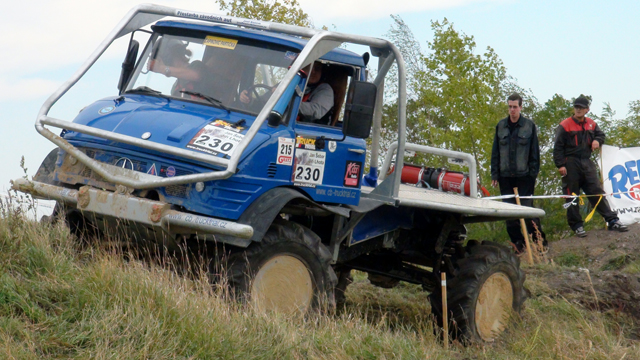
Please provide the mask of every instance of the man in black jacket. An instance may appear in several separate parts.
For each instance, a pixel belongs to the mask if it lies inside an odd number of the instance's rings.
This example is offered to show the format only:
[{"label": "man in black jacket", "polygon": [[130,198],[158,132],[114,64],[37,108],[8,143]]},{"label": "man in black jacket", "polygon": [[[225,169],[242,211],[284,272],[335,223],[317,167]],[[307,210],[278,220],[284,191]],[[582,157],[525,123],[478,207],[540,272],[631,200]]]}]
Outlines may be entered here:
[{"label": "man in black jacket", "polygon": [[[491,162],[491,170],[492,186],[499,186],[502,195],[514,194],[513,188],[517,188],[520,196],[531,196],[534,192],[535,183],[540,167],[540,154],[536,126],[531,120],[521,115],[522,105],[522,99],[519,94],[515,93],[508,97],[509,116],[499,121],[496,128],[493,144]],[[524,237],[521,231],[519,220],[507,220],[506,225],[508,234],[518,253],[524,251]],[[542,241],[546,246],[546,241],[540,226],[540,222],[538,218],[526,221],[528,234],[537,234],[533,226],[532,220],[540,232],[542,239],[535,238]],[[521,199],[521,205],[533,207],[533,199]],[[503,202],[516,203],[515,198],[503,199]]]},{"label": "man in black jacket", "polygon": [[[596,165],[590,158],[592,151],[597,149],[605,142],[605,134],[591,118],[585,117],[589,110],[590,100],[581,94],[574,102],[574,115],[562,121],[556,130],[555,142],[553,155],[555,164],[561,174],[563,193],[570,195],[574,193],[579,196],[581,188],[588,195],[594,195],[605,194],[598,177]],[[610,209],[607,199],[603,196],[601,200],[596,196],[587,197],[591,204],[606,221],[608,229],[621,232],[629,231],[627,227],[620,222],[618,216]],[[567,198],[567,203],[571,203],[567,208],[567,216],[568,224],[578,237],[587,237],[579,210],[579,203],[571,198]]]}]

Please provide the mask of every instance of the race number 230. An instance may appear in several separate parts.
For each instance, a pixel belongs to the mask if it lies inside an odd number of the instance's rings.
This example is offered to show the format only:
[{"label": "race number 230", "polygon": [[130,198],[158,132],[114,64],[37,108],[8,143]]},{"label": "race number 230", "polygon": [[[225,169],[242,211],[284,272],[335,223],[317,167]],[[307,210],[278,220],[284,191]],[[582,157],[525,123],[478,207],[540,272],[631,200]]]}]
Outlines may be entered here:
[{"label": "race number 230", "polygon": [[234,144],[233,142],[226,141],[222,139],[215,137],[210,136],[212,135],[206,134],[201,134],[193,143],[224,154],[229,154],[233,150]]},{"label": "race number 230", "polygon": [[295,181],[315,184],[319,185],[322,184],[322,168],[314,166],[304,165],[297,165],[295,171]]}]

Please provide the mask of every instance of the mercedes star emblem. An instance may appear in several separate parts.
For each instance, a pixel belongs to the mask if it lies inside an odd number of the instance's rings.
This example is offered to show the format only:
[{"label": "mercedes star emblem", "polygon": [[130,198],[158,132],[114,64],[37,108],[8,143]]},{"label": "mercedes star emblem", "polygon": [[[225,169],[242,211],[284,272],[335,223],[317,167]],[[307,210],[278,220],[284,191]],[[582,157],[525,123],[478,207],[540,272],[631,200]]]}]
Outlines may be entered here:
[{"label": "mercedes star emblem", "polygon": [[134,166],[132,160],[129,159],[125,157],[121,157],[123,158],[120,158],[116,161],[115,166],[120,167],[126,169],[134,170]]}]

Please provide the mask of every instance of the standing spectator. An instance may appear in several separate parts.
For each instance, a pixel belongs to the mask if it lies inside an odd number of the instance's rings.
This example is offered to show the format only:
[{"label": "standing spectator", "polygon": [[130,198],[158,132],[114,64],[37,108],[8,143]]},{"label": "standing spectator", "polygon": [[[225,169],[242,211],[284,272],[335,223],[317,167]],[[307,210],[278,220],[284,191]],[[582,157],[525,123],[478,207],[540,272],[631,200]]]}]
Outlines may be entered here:
[{"label": "standing spectator", "polygon": [[[491,170],[492,186],[498,186],[502,195],[514,194],[514,188],[518,188],[519,196],[530,196],[534,194],[535,183],[540,167],[540,154],[536,127],[532,120],[521,116],[522,104],[522,99],[519,94],[515,93],[508,97],[509,116],[499,121],[496,127],[491,158]],[[521,229],[519,220],[506,220],[507,232],[515,248],[517,253],[522,253],[525,247],[525,241]],[[541,229],[540,219],[526,220],[528,234],[537,234],[532,223],[534,222],[543,239],[536,238],[536,242],[542,240],[544,246],[546,246],[545,236]],[[533,207],[533,199],[521,199],[521,205]],[[514,197],[502,201],[510,203],[517,203]]]},{"label": "standing spectator", "polygon": [[[562,121],[556,130],[555,142],[553,155],[555,164],[561,174],[563,193],[569,195],[574,194],[579,195],[581,189],[588,195],[594,195],[605,194],[598,177],[596,165],[590,158],[592,151],[597,149],[605,142],[605,134],[591,118],[585,117],[589,110],[590,100],[581,94],[574,102],[574,115]],[[591,204],[606,221],[608,229],[621,232],[629,231],[627,227],[621,223],[615,213],[610,208],[607,200],[604,196],[600,201],[598,196],[592,196],[588,198]],[[571,198],[567,198],[567,202],[572,204],[567,207],[567,216],[568,224],[578,237],[583,237],[587,236],[579,210],[579,203]]]}]

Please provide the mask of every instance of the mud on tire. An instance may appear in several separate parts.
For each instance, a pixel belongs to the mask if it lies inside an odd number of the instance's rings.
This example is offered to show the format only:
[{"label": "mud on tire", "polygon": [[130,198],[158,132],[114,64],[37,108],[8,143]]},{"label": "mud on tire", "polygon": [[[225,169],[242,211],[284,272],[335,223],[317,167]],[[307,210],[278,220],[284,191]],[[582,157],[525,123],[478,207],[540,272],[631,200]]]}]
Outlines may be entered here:
[{"label": "mud on tire", "polygon": [[296,223],[277,219],[270,227],[261,242],[254,242],[246,250],[233,253],[228,258],[227,273],[229,284],[236,297],[251,304],[260,310],[275,311],[287,314],[306,313],[311,310],[324,308],[333,309],[335,305],[334,291],[337,281],[336,275],[330,264],[331,254],[321,242],[319,237],[309,229]]},{"label": "mud on tire", "polygon": [[[519,313],[526,298],[526,293],[524,286],[525,274],[520,268],[520,261],[510,249],[492,242],[486,241],[481,244],[472,240],[465,249],[465,257],[457,260],[458,274],[454,277],[447,279],[447,301],[450,333],[452,338],[468,342],[482,342],[491,341],[507,327],[509,316],[515,313]],[[440,286],[429,297],[433,313],[440,328],[442,328],[442,296]]]}]

